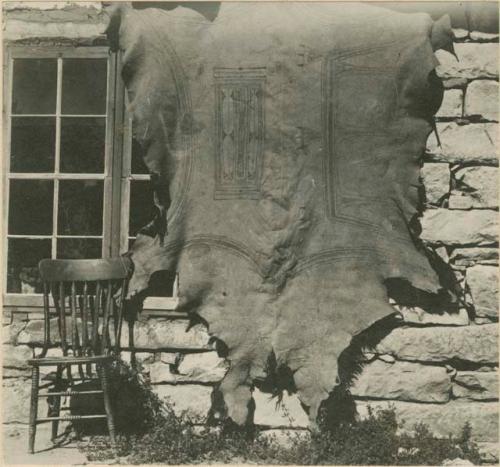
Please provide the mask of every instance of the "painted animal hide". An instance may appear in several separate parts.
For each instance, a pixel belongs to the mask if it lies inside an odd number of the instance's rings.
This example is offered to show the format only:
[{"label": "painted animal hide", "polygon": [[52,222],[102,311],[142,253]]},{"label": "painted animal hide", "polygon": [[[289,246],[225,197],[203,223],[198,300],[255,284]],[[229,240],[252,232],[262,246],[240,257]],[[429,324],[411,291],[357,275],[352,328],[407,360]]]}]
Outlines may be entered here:
[{"label": "painted animal hide", "polygon": [[320,404],[337,384],[337,358],[355,335],[394,310],[389,304],[385,282],[396,277],[425,292],[438,293],[440,283],[411,227],[418,205],[420,161],[442,94],[441,84],[432,72],[437,63],[432,48],[449,45],[451,34],[443,22],[435,23],[426,14],[402,14],[362,4],[291,3],[223,3],[217,18],[212,22],[190,9],[179,8],[169,11],[120,7],[114,11],[108,32],[111,42],[123,51],[123,74],[133,114],[135,138],[142,144],[154,187],[158,216],[139,235],[130,252],[135,268],[130,287],[132,294],[145,290],[154,271],[167,270],[179,272],[180,308],[205,319],[211,334],[226,343],[231,366],[220,387],[231,419],[241,424],[247,421],[252,382],[265,376],[269,355],[274,354],[277,364],[291,370],[298,395],[314,421]]}]

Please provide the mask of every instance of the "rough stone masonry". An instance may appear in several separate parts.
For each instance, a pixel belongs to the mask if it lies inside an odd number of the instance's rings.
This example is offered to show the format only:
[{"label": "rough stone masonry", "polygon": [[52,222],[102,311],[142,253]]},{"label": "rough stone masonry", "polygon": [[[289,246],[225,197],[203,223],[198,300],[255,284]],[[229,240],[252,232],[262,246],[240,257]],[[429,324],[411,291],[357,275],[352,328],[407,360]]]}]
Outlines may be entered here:
[{"label": "rough stone masonry", "polygon": [[[437,116],[437,127],[441,146],[431,134],[421,174],[425,187],[425,209],[421,219],[423,239],[453,270],[461,285],[466,305],[458,314],[428,313],[418,307],[398,308],[403,318],[401,325],[382,340],[373,351],[365,356],[365,369],[351,389],[358,401],[358,410],[363,414],[367,405],[380,406],[392,404],[409,425],[417,421],[427,422],[436,433],[446,436],[468,421],[472,422],[474,438],[480,442],[486,458],[492,461],[498,454],[498,304],[497,293],[498,246],[497,146],[498,114],[498,35],[468,30],[456,31],[455,49],[459,62],[445,52],[436,53],[440,63],[438,74],[444,79],[445,97]],[[135,340],[139,358],[159,395],[174,402],[176,410],[189,410],[204,418],[210,407],[213,388],[227,372],[227,363],[217,355],[203,326],[188,327],[188,321],[179,314],[167,314],[161,318],[142,316],[135,329]],[[41,314],[27,309],[4,310],[3,344],[4,390],[4,423],[13,425],[26,423],[28,411],[28,370],[25,363],[42,336]],[[83,41],[102,36],[104,22],[100,5],[96,3],[86,9],[86,19],[62,8],[33,12],[25,8],[6,11],[5,37],[11,41],[53,36],[56,40],[70,33]],[[285,395],[282,409],[278,410],[267,394],[255,391],[256,410],[254,422],[269,428],[307,427],[307,419],[294,396]],[[76,29],[67,26],[73,22],[83,26]],[[94,29],[85,27],[89,17]],[[14,29],[8,17],[17,23]]]}]

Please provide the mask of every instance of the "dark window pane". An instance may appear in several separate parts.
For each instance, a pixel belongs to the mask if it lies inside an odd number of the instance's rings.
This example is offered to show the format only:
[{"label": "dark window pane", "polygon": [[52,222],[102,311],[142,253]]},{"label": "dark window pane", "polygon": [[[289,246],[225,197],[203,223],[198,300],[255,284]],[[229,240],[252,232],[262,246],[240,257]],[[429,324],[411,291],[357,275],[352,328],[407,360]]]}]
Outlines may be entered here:
[{"label": "dark window pane", "polygon": [[12,117],[11,140],[11,172],[54,172],[55,137],[55,118],[51,117]]},{"label": "dark window pane", "polygon": [[8,257],[7,292],[12,293],[41,293],[41,284],[38,272],[38,262],[42,259],[51,257],[51,240],[11,239],[8,242]]},{"label": "dark window pane", "polygon": [[148,224],[153,219],[155,206],[154,207],[153,195],[149,181],[131,181],[130,206],[129,231],[129,236],[135,236],[141,228]]},{"label": "dark window pane", "polygon": [[69,117],[61,119],[61,144],[60,148],[61,158],[61,172],[68,173],[104,173],[105,140],[105,129],[106,123],[105,118],[73,118]]},{"label": "dark window pane", "polygon": [[132,149],[131,172],[133,174],[150,174],[144,162],[143,157],[143,152],[142,148],[135,138],[132,138]]},{"label": "dark window pane", "polygon": [[63,66],[62,93],[62,113],[79,115],[86,114],[106,114],[107,68],[107,59],[102,59],[63,59]]},{"label": "dark window pane", "polygon": [[58,235],[74,235],[78,236],[97,235],[102,235],[103,211],[103,182],[95,180],[61,180],[59,186]]},{"label": "dark window pane", "polygon": [[55,114],[56,110],[57,68],[57,63],[56,59],[15,59],[13,67],[13,83],[12,106],[12,113],[17,114]]},{"label": "dark window pane", "polygon": [[19,235],[52,235],[53,210],[53,182],[44,180],[10,180],[9,211],[9,220],[8,229],[10,234]]},{"label": "dark window pane", "polygon": [[102,257],[102,244],[100,239],[65,239],[57,239],[57,258],[66,259],[93,259]]},{"label": "dark window pane", "polygon": [[150,296],[173,297],[173,286],[176,278],[176,274],[172,272],[164,270],[165,271],[158,271],[152,274],[149,281],[148,286],[147,294]]}]

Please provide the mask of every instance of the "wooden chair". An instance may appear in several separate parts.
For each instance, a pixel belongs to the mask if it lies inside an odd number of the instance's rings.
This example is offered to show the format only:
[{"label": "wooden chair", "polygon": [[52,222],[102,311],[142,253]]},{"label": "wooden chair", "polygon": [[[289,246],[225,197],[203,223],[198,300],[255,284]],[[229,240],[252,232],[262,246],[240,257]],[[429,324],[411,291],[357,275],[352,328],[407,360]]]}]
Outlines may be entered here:
[{"label": "wooden chair", "polygon": [[[106,419],[112,445],[115,446],[115,429],[109,391],[108,372],[110,363],[119,356],[124,299],[131,269],[129,260],[122,258],[112,259],[80,260],[42,260],[39,264],[40,275],[43,282],[44,322],[44,334],[42,352],[27,362],[32,366],[32,383],[29,428],[29,452],[34,454],[34,448],[37,423],[52,422],[52,440],[54,441],[58,433],[59,420],[72,421],[86,419]],[[60,416],[62,396],[72,397],[79,394],[103,394],[105,414]],[[53,386],[53,392],[39,392],[40,366],[56,366],[55,382],[43,387]],[[75,381],[87,381],[99,379],[101,390],[78,390],[75,386]],[[48,417],[38,418],[38,402],[39,398],[49,398],[53,403],[49,408]],[[78,377],[72,374],[72,367],[78,368]],[[50,294],[53,301],[53,308],[50,307]],[[58,353],[54,357],[47,354]],[[66,369],[67,379],[63,378]]]}]

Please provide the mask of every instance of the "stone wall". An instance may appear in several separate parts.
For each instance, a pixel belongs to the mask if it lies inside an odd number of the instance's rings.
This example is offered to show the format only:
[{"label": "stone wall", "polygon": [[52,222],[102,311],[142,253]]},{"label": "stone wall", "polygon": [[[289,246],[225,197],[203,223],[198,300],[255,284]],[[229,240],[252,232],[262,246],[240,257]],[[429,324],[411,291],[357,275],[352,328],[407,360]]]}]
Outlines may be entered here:
[{"label": "stone wall", "polygon": [[[465,306],[457,313],[427,313],[418,308],[397,308],[402,315],[401,325],[380,341],[376,347],[364,355],[364,369],[352,388],[360,414],[365,414],[368,406],[386,406],[391,403],[408,427],[418,421],[427,422],[435,432],[443,436],[457,432],[467,420],[472,424],[474,437],[480,442],[487,458],[493,461],[498,451],[498,346],[497,227],[498,205],[497,185],[498,59],[498,35],[457,30],[456,51],[459,61],[446,53],[437,53],[441,64],[438,70],[446,89],[443,104],[437,116],[437,129],[440,142],[431,134],[422,170],[426,208],[421,219],[423,240],[452,268],[461,285]],[[157,393],[164,399],[173,402],[176,411],[186,410],[204,420],[211,406],[213,389],[225,374],[227,363],[219,357],[203,325],[190,326],[186,317],[178,313],[166,313],[161,316],[144,313],[136,324],[134,334],[138,360]],[[29,393],[27,360],[43,337],[40,311],[27,309],[4,310],[3,345],[4,423],[14,424],[27,422]],[[285,394],[280,407],[267,395],[255,389],[254,398],[256,403],[255,422],[269,429],[306,429],[308,421],[296,397]],[[43,33],[56,37],[67,34],[61,16],[65,9],[50,9],[49,25],[39,26]],[[78,39],[101,37],[103,21],[100,8],[96,6],[90,17],[90,33]],[[20,28],[6,27],[7,37],[24,39],[28,36],[40,34],[32,25],[22,24]],[[47,16],[30,16],[24,8],[7,11],[13,21],[46,22]],[[66,14],[75,14],[80,7],[76,5],[66,10]],[[128,338],[124,331],[123,342],[127,346]],[[131,359],[128,349],[123,358]],[[81,24],[76,16],[69,20]]]}]

